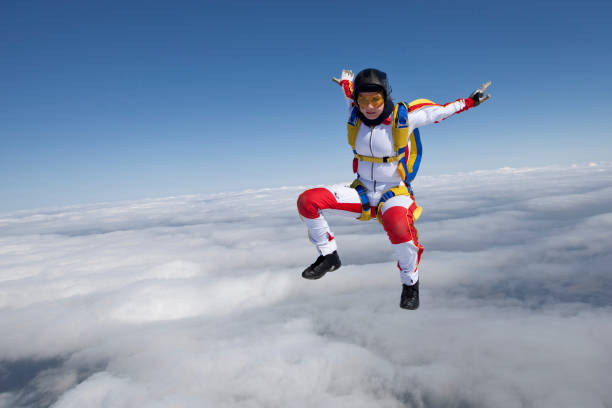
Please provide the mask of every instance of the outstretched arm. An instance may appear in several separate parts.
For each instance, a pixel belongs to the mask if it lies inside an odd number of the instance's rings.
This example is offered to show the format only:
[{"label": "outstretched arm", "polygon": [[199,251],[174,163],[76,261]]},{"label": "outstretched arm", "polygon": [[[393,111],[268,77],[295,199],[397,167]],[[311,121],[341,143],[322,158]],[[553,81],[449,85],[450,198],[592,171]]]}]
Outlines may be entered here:
[{"label": "outstretched arm", "polygon": [[435,104],[434,102],[424,99],[415,100],[409,104],[408,122],[410,132],[417,128],[434,123],[437,123],[455,114],[462,112],[480,104],[490,98],[490,95],[485,95],[485,91],[492,82],[489,81],[476,90],[467,98],[461,98],[453,102],[448,103],[444,105]]}]

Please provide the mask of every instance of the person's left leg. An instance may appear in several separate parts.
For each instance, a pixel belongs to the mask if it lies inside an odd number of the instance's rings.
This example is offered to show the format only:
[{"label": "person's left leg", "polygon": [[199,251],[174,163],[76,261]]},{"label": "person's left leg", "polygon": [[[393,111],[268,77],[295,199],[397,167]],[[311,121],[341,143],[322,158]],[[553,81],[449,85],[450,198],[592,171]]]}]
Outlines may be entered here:
[{"label": "person's left leg", "polygon": [[419,286],[418,282],[419,278],[418,267],[423,250],[423,247],[419,244],[417,228],[414,226],[413,213],[417,207],[411,196],[405,195],[401,195],[392,197],[384,203],[381,209],[381,218],[383,226],[393,246],[400,271],[400,275],[403,286],[400,307],[408,309],[416,309],[419,305],[419,298],[418,294]]}]

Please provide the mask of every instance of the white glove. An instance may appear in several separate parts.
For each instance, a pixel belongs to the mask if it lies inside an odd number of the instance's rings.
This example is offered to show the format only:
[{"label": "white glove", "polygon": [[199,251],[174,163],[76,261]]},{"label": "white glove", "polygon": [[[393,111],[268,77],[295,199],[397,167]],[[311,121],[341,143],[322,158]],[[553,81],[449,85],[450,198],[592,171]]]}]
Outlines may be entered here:
[{"label": "white glove", "polygon": [[350,82],[352,82],[354,78],[354,74],[353,74],[352,70],[346,70],[346,69],[341,71],[341,79],[336,79],[338,78],[332,77],[333,81],[340,85],[342,85],[342,81],[346,80]]},{"label": "white glove", "polygon": [[353,96],[352,97],[353,85],[353,80],[354,76],[352,70],[342,70],[341,79],[338,79],[332,76],[332,80],[342,87],[344,94],[347,99],[352,100]]}]

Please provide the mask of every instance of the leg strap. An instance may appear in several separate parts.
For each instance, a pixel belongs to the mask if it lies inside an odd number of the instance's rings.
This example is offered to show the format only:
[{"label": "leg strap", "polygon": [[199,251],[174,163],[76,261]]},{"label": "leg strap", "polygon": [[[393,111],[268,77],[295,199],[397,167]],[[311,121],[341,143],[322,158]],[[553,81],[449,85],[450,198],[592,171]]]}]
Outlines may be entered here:
[{"label": "leg strap", "polygon": [[358,193],[361,201],[362,207],[362,211],[361,216],[356,219],[363,221],[367,221],[371,219],[371,208],[369,200],[367,194],[367,190],[359,180],[360,179],[355,179],[350,187],[355,189]]},{"label": "leg strap", "polygon": [[[366,187],[363,185],[359,179],[355,179],[350,187],[355,189],[358,193],[362,204],[362,211],[361,216],[356,219],[366,222],[372,218],[372,213],[369,199],[368,199]],[[381,212],[383,204],[389,199],[397,195],[408,195],[412,197],[411,189],[405,186],[397,186],[385,191],[382,196],[376,208],[376,217],[382,225]],[[422,212],[422,208],[414,203],[414,198],[413,200],[413,204],[410,209],[410,211],[413,216],[413,222],[419,218]]]},{"label": "leg strap", "polygon": [[411,191],[412,190],[405,186],[398,186],[392,188],[388,190],[383,193],[381,198],[377,207],[377,218],[382,225],[381,213],[382,215],[382,207],[385,202],[389,199],[395,196],[400,195],[408,195],[412,198],[413,204],[409,210],[413,217],[413,223],[420,217],[422,212],[422,208],[415,203]]}]

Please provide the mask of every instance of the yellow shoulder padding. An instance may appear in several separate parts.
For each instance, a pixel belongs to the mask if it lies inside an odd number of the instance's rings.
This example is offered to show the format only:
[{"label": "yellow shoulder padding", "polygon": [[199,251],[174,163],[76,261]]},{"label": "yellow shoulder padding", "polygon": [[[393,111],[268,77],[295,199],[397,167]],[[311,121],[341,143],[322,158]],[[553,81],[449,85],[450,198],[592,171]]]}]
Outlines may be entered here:
[{"label": "yellow shoulder padding", "polygon": [[409,102],[408,106],[409,108],[417,105],[426,104],[434,104],[436,103],[432,101],[427,99],[421,98],[422,99],[417,99],[410,102]]},{"label": "yellow shoulder padding", "polygon": [[347,128],[348,142],[354,151],[355,149],[356,139],[359,127],[360,127],[361,121],[361,120],[357,118],[356,124],[352,126],[351,122],[347,123]]},{"label": "yellow shoulder padding", "polygon": [[397,115],[399,107],[402,105],[406,108],[406,112],[408,111],[408,107],[406,106],[404,102],[399,102],[401,103],[396,104],[394,109],[393,116],[393,122],[392,133],[394,144],[395,151],[398,152],[401,148],[405,148],[407,144],[409,135],[408,132],[409,129],[407,125],[407,117],[404,127],[399,128],[397,125]]}]

